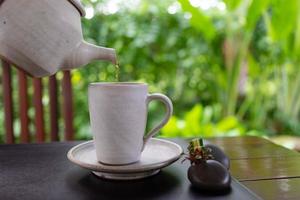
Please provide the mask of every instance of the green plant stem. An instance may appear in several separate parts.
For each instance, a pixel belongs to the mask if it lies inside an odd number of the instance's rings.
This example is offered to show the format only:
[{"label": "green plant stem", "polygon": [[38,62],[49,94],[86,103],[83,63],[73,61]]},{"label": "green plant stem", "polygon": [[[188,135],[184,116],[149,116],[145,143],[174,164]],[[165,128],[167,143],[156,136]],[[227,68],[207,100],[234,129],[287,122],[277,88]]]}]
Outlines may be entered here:
[{"label": "green plant stem", "polygon": [[[291,84],[291,99],[288,105],[289,106],[288,113],[290,117],[295,118],[296,118],[299,112],[300,96],[300,73],[297,73],[295,80],[294,79],[293,84]],[[298,66],[296,63],[295,66]]]},{"label": "green plant stem", "polygon": [[227,116],[232,115],[235,113],[238,95],[238,87],[240,75],[241,67],[242,67],[242,63],[245,59],[245,57],[247,53],[248,47],[250,40],[250,34],[245,33],[245,37],[242,41],[238,52],[234,60],[233,65],[229,70],[228,83],[227,97],[226,102],[227,104],[225,114]]}]

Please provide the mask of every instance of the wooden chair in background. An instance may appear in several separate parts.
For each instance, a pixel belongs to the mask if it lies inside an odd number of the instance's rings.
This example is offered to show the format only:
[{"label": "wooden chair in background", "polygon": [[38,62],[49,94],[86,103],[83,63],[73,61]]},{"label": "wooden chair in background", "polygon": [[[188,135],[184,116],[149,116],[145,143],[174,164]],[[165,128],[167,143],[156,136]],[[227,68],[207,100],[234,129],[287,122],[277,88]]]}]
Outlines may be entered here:
[{"label": "wooden chair in background", "polygon": [[[14,120],[20,120],[20,143],[37,142],[45,142],[47,137],[51,141],[57,141],[61,139],[68,140],[72,140],[74,136],[73,123],[72,89],[70,71],[63,71],[63,77],[61,82],[62,98],[61,106],[58,98],[60,94],[58,94],[59,88],[59,81],[55,75],[48,77],[49,105],[49,122],[45,122],[44,107],[42,100],[43,94],[43,84],[41,78],[32,78],[27,76],[24,72],[17,70],[18,88],[18,102],[13,102],[13,92],[12,75],[12,65],[5,61],[2,61],[2,77],[3,93],[4,119],[5,129],[3,127],[1,131],[5,130],[5,142],[11,144],[16,142],[16,134],[14,130]],[[28,79],[32,79],[33,89],[33,95],[32,97],[33,101],[32,106],[35,112],[34,119],[30,121],[28,113],[30,106],[28,94]],[[59,118],[60,120],[59,111],[61,107],[64,126],[64,137],[59,139]],[[30,135],[29,127],[32,122],[35,128],[34,133]],[[17,105],[18,103],[18,117],[14,115],[14,105]],[[50,126],[48,135],[46,132],[45,124]],[[33,134],[35,138],[30,138]]]}]

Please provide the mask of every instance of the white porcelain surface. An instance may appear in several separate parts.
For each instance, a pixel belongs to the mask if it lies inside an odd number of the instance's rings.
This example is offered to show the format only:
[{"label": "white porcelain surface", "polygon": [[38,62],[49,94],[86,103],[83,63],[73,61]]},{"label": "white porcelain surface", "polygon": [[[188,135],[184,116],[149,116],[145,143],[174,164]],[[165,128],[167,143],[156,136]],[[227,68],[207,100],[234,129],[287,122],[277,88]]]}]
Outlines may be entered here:
[{"label": "white porcelain surface", "polygon": [[83,18],[85,15],[86,15],[85,10],[81,2],[81,0],[68,0],[77,8]]},{"label": "white porcelain surface", "polygon": [[[137,162],[140,158],[145,143],[159,131],[168,121],[172,113],[172,109],[173,109],[171,100],[163,94],[148,94],[148,88],[147,84],[139,83],[95,83],[89,85],[89,107],[91,126],[95,144],[97,157],[98,161],[108,164],[127,164]],[[166,108],[165,116],[161,122],[153,128],[150,132],[145,135],[145,130],[147,121],[148,107],[149,102],[153,100],[157,100],[162,102]]]},{"label": "white porcelain surface", "polygon": [[33,76],[38,77],[49,76],[62,69],[70,69],[85,65],[94,60],[108,60],[116,64],[116,55],[114,49],[100,47],[87,43],[83,40],[81,22],[81,15],[85,15],[79,0],[5,0],[0,7],[0,57],[2,57]]},{"label": "white porcelain surface", "polygon": [[68,159],[74,163],[84,168],[86,168],[92,171],[97,175],[104,178],[124,180],[143,178],[157,173],[160,169],[169,165],[178,160],[183,152],[182,148],[178,145],[172,142],[166,140],[154,138],[150,139],[141,155],[141,159],[137,162],[132,164],[126,165],[106,165],[98,162],[96,155],[96,152],[93,141],[85,142],[76,146],[69,150],[68,155]]}]

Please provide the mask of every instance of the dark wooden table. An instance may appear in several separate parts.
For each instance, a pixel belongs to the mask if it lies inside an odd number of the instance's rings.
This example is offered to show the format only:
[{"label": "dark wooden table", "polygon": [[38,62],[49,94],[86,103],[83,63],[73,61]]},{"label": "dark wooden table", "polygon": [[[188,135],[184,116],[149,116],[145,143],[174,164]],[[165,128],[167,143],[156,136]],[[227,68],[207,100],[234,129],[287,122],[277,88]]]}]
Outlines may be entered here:
[{"label": "dark wooden table", "polygon": [[300,199],[300,155],[298,152],[290,150],[270,142],[268,140],[256,137],[233,137],[231,138],[218,138],[209,140],[209,141],[222,147],[231,160],[231,174],[243,184],[264,199],[277,199],[281,200],[286,199]]},{"label": "dark wooden table", "polygon": [[[0,199],[103,199],[186,199],[255,199],[250,196],[244,196],[248,191],[246,188],[240,187],[238,182],[233,181],[231,191],[224,194],[204,194],[194,190],[190,186],[189,182],[186,177],[186,173],[189,163],[187,162],[181,164],[181,159],[170,166],[162,170],[159,174],[149,178],[133,181],[110,181],[99,179],[88,171],[77,166],[67,160],[66,154],[69,149],[80,142],[62,142],[38,144],[0,145]],[[233,137],[231,138],[222,138],[210,139],[207,141],[219,145],[231,159],[231,174],[245,186],[264,199],[300,199],[300,157],[299,153],[289,150],[263,139],[256,137]],[[187,140],[177,139],[173,139],[185,149],[187,145]]]}]

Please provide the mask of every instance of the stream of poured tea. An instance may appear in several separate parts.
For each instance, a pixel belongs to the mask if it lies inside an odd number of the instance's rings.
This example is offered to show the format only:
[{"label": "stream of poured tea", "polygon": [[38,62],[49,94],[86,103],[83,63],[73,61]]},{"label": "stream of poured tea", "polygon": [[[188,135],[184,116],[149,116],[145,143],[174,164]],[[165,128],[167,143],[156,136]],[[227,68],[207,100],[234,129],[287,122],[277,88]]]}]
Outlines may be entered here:
[{"label": "stream of poured tea", "polygon": [[119,81],[120,67],[118,62],[115,66],[115,81],[118,82],[119,82]]}]

